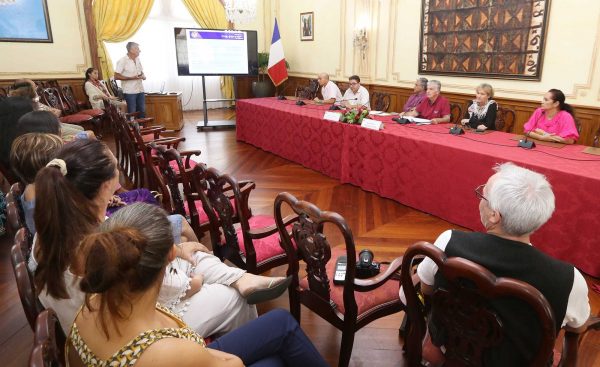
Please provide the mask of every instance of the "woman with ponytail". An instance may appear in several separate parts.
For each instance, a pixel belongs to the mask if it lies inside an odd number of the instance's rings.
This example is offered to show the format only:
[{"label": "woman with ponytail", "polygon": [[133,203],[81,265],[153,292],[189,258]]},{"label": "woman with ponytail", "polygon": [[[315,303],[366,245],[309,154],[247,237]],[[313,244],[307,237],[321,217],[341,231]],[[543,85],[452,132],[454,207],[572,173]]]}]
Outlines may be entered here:
[{"label": "woman with ponytail", "polygon": [[156,366],[231,366],[253,365],[268,366],[326,366],[325,362],[303,332],[293,317],[285,310],[271,311],[239,328],[228,333],[206,346],[203,338],[167,309],[157,305],[162,280],[169,264],[176,256],[169,222],[164,211],[156,206],[139,203],[124,208],[100,225],[97,232],[84,238],[80,250],[85,261],[83,265],[85,270],[80,283],[81,290],[86,293],[85,303],[77,315],[70,331],[67,346],[67,360],[71,366],[123,365]]},{"label": "woman with ponytail", "polygon": [[[55,309],[64,330],[69,330],[77,311],[83,302],[83,294],[79,288],[80,277],[85,271],[85,259],[78,250],[82,238],[91,233],[105,220],[106,206],[118,185],[119,174],[115,157],[102,142],[90,140],[79,140],[66,145],[56,155],[36,176],[34,221],[37,232],[30,261],[30,270],[35,271],[34,282],[42,305]],[[257,317],[256,306],[249,304],[277,297],[287,289],[286,279],[265,277],[248,274],[242,269],[227,266],[211,254],[202,251],[209,251],[198,242],[193,231],[182,216],[168,216],[171,223],[171,245],[180,244],[176,248],[178,257],[169,264],[169,272],[165,273],[159,300],[162,304],[180,315],[195,330],[205,335],[223,334]],[[146,220],[145,214],[136,219],[142,222]]]},{"label": "woman with ponytail", "polygon": [[524,126],[524,132],[529,136],[535,139],[546,141],[568,144],[574,144],[579,137],[574,118],[574,110],[569,104],[565,103],[565,96],[563,92],[557,89],[550,89],[544,96],[542,102],[541,107],[535,110],[529,120]]}]

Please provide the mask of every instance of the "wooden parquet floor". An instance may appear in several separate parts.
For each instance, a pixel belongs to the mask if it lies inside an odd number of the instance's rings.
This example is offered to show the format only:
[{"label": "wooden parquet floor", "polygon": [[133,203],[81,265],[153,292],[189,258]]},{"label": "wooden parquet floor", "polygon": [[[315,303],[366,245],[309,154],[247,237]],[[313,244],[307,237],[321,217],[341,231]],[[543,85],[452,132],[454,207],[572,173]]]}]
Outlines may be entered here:
[{"label": "wooden parquet floor", "polygon": [[[202,150],[201,161],[233,175],[238,179],[255,180],[257,187],[250,196],[250,204],[255,214],[272,214],[274,198],[279,192],[286,191],[302,199],[313,202],[322,209],[335,211],[344,216],[352,229],[358,249],[368,248],[374,251],[377,260],[388,261],[402,254],[406,247],[419,240],[433,241],[439,233],[449,228],[461,228],[452,224],[348,184],[341,185],[338,181],[244,143],[235,141],[235,130],[208,130],[204,132],[196,132],[196,122],[203,117],[200,111],[184,113],[186,125],[178,135],[185,136],[187,140],[182,144],[182,149],[198,149]],[[11,240],[5,237],[0,240],[0,353],[3,366],[26,366],[32,340],[32,335],[23,313],[16,289],[9,258]],[[397,314],[374,322],[357,333],[354,344],[351,366],[404,366],[398,332],[402,314]],[[341,333],[307,309],[303,308],[301,325],[317,348],[333,367],[337,364]],[[581,351],[580,366],[600,366],[600,333],[595,333],[584,340]],[[260,305],[259,313],[277,307],[288,308],[287,295],[277,300]],[[230,119],[235,117],[233,110],[212,110],[209,117],[217,119]],[[326,232],[331,245],[340,245],[343,241],[340,235],[329,228]],[[594,314],[598,313],[600,306],[600,295],[591,291],[590,295]],[[286,268],[280,267],[271,271],[271,275],[283,275]],[[473,210],[477,210],[477,204],[473,197]]]}]

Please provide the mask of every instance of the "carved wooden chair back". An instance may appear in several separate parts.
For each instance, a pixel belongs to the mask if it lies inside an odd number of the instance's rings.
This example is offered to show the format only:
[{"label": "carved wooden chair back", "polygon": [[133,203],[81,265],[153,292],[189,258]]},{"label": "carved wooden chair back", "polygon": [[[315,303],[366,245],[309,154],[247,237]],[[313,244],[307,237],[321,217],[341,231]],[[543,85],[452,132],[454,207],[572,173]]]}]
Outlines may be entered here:
[{"label": "carved wooden chair back", "polygon": [[118,85],[115,79],[114,78],[110,78],[108,82],[109,90],[113,96],[115,96],[122,100],[124,99],[123,91],[122,90]]},{"label": "carved wooden chair back", "polygon": [[110,106],[108,111],[112,111],[111,116],[111,120],[113,124],[114,134],[117,149],[117,159],[122,172],[129,182],[129,188],[142,188],[144,183],[143,160],[143,152],[138,151],[137,146],[133,132],[129,125],[129,123],[123,114],[114,107]]},{"label": "carved wooden chair back", "polygon": [[29,367],[58,367],[65,366],[65,349],[66,337],[60,324],[56,313],[51,309],[46,309],[38,315],[35,325],[34,346],[30,356],[29,363]]},{"label": "carved wooden chair back", "polygon": [[341,94],[343,95],[349,87],[349,86],[348,82],[338,82],[340,81],[336,82],[337,85],[340,90]]},{"label": "carved wooden chair back", "polygon": [[460,120],[461,120],[463,115],[462,112],[462,108],[460,104],[455,103],[451,103],[450,106],[451,113],[450,122],[454,124],[460,124]]},{"label": "carved wooden chair back", "polygon": [[600,141],[600,126],[596,132],[593,142],[593,147],[599,147]]},{"label": "carved wooden chair back", "polygon": [[[497,278],[484,267],[462,258],[447,258],[444,252],[431,244],[424,242],[418,242],[411,246],[404,254],[402,269],[410,269],[414,258],[424,256],[431,258],[439,266],[438,274],[442,274],[446,284],[437,288],[431,298],[432,319],[446,334],[445,351],[446,365],[453,366],[471,366],[482,365],[484,352],[489,348],[498,345],[505,337],[505,325],[491,305],[492,300],[509,297],[520,300],[529,306],[539,320],[542,333],[542,337],[538,350],[532,352],[533,357],[529,366],[546,366],[551,358],[556,335],[552,309],[541,293],[534,287],[524,282],[510,278]],[[420,366],[422,355],[422,341],[426,331],[424,307],[419,300],[409,272],[403,272],[401,276],[407,303],[408,324],[405,350],[409,366]],[[523,350],[526,346],[518,345]]]},{"label": "carved wooden chair back", "polygon": [[26,228],[22,228],[15,236],[14,246],[11,249],[11,261],[19,295],[26,317],[33,331],[34,330],[35,320],[38,314],[44,309],[37,297],[34,286],[32,276],[28,270],[26,261],[27,261],[26,253],[29,246],[28,237]]},{"label": "carved wooden chair back", "polygon": [[61,110],[64,115],[69,114],[69,109],[61,98],[59,90],[57,88],[49,87],[47,88],[43,88],[40,97],[43,103],[53,108]]},{"label": "carved wooden chair back", "polygon": [[23,195],[24,186],[22,183],[18,182],[11,186],[10,190],[6,197],[6,201],[7,205],[6,209],[7,217],[8,222],[11,233],[15,233],[21,228],[26,226],[25,217],[21,199],[22,193]]},{"label": "carved wooden chair back", "polygon": [[387,112],[389,108],[391,101],[391,97],[389,93],[381,92],[374,92],[371,97],[371,102],[370,104],[372,109],[376,111],[382,111]]},{"label": "carved wooden chair back", "polygon": [[300,98],[307,99],[313,99],[317,96],[318,88],[319,90],[319,85],[317,79],[311,79],[309,82],[308,86],[298,86],[296,89],[296,96]]},{"label": "carved wooden chair back", "polygon": [[[398,296],[399,282],[390,278],[400,269],[402,258],[397,258],[375,278],[367,279],[355,279],[356,251],[352,232],[344,218],[336,212],[322,211],[312,203],[297,200],[293,195],[283,192],[275,198],[275,219],[288,260],[288,275],[292,275],[292,282],[289,289],[290,311],[300,322],[301,303],[343,332],[338,366],[347,366],[350,360],[355,332],[362,327],[379,318],[401,311],[404,307]],[[335,271],[335,264],[339,256],[346,256],[346,270],[343,285],[334,285],[333,278]],[[345,247],[336,247],[332,249],[324,232],[325,226],[330,226],[343,237]],[[282,205],[287,205],[298,218],[293,222],[290,235],[288,225],[282,215]],[[300,260],[306,264],[306,278],[299,279]]]},{"label": "carved wooden chair back", "polygon": [[495,126],[496,130],[510,133],[513,132],[513,129],[516,117],[515,111],[509,108],[499,106],[496,117]]}]

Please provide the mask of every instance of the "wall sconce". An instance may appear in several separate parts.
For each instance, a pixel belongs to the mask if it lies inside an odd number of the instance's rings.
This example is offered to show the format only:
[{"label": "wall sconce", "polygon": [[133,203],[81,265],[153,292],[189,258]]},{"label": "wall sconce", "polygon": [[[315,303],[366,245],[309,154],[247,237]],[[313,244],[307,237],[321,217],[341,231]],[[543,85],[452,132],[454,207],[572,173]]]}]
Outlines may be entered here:
[{"label": "wall sconce", "polygon": [[359,51],[363,60],[366,59],[366,56],[368,48],[368,39],[367,32],[366,28],[360,28],[355,31],[353,40],[353,44],[356,49],[357,47]]}]

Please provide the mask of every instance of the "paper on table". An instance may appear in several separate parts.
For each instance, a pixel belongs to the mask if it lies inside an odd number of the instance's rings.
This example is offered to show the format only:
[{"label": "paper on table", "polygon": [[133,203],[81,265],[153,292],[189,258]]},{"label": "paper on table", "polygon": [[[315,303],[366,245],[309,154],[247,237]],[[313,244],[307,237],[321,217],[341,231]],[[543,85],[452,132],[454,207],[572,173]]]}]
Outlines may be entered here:
[{"label": "paper on table", "polygon": [[432,120],[426,119],[415,117],[405,117],[408,119],[412,122],[416,123],[417,124],[430,124]]},{"label": "paper on table", "polygon": [[383,111],[377,111],[373,110],[369,112],[369,114],[374,115],[379,115],[383,113]]}]

